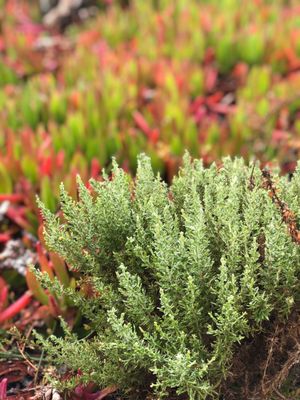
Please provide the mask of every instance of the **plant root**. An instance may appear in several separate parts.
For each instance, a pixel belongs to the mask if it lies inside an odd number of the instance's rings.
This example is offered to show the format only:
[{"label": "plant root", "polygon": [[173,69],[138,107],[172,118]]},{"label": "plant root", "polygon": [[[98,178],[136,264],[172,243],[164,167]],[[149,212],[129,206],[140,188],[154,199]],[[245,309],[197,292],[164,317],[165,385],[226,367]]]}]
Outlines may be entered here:
[{"label": "plant root", "polygon": [[[265,326],[265,331],[253,339],[245,341],[241,346],[231,366],[230,372],[221,385],[221,395],[228,400],[264,400],[271,399],[295,400],[300,393],[299,387],[300,383],[300,316],[299,312],[294,311],[290,316],[287,322],[281,321],[278,319]],[[293,391],[292,397],[286,397],[281,391],[282,388],[288,389],[289,394]],[[291,379],[294,370],[296,375],[295,379]]]}]

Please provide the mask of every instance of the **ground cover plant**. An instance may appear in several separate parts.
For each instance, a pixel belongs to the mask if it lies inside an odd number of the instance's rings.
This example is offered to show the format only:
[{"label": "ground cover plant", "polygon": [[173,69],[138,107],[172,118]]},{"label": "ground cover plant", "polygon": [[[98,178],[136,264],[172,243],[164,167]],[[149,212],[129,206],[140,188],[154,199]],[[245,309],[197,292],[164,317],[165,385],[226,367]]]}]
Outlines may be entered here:
[{"label": "ground cover plant", "polygon": [[[24,388],[28,396],[40,376],[37,361],[45,365],[40,351],[28,348],[31,331],[36,327],[43,334],[62,334],[56,318],[61,314],[76,334],[82,337],[86,329],[86,318],[67,294],[50,292],[40,284],[28,265],[35,264],[48,275],[52,283],[58,279],[66,291],[75,289],[83,296],[92,296],[90,284],[76,271],[54,253],[45,251],[42,220],[36,202],[36,193],[51,212],[59,211],[59,186],[61,181],[72,198],[77,199],[76,175],[80,175],[87,188],[93,190],[88,182],[90,177],[101,180],[101,168],[105,166],[109,175],[112,166],[110,157],[115,156],[122,168],[135,176],[137,154],[144,150],[151,158],[154,171],[160,171],[163,180],[170,183],[181,162],[181,156],[186,148],[194,157],[201,157],[205,166],[227,154],[243,156],[247,163],[254,156],[262,161],[277,164],[283,173],[293,173],[299,154],[299,6],[293,1],[186,0],[130,1],[83,0],[90,10],[73,7],[70,15],[53,17],[51,10],[40,14],[38,1],[0,0],[0,303],[0,339],[9,344],[0,347],[0,358],[9,354],[15,364],[0,363],[0,380],[7,377],[8,381],[0,381],[0,398],[5,397],[6,385],[13,399],[17,389]],[[287,320],[276,320],[273,312],[268,324],[250,347],[248,343],[234,355],[227,381],[222,381],[220,389],[226,398],[232,396],[232,387],[243,387],[245,399],[251,391],[266,397],[281,385],[288,372],[292,381],[298,372],[293,369],[298,357],[293,344],[297,323],[297,313],[291,313]],[[266,174],[263,179],[266,191],[272,198],[293,241],[297,242],[297,219],[277,194],[271,178]],[[262,366],[268,353],[264,378],[257,389],[257,379],[244,370],[243,357],[251,361],[254,344],[259,349],[264,348],[262,359],[256,359],[256,364]],[[90,399],[108,394],[116,386],[110,386],[96,396],[95,385],[77,386],[75,396]],[[15,325],[25,337],[7,340],[7,331]],[[247,374],[249,383],[242,381]],[[235,396],[242,395],[237,388]],[[268,343],[278,343],[270,348]],[[31,372],[26,376],[27,366]],[[291,208],[297,212],[296,204]]]},{"label": "ground cover plant", "polygon": [[37,229],[37,212],[33,196],[37,191],[54,211],[57,203],[59,181],[64,181],[68,189],[75,192],[75,177],[78,172],[86,182],[91,175],[97,176],[101,167],[106,166],[114,154],[123,167],[135,171],[137,153],[144,151],[152,157],[154,168],[169,180],[177,169],[181,156],[186,148],[195,156],[204,158],[206,164],[226,154],[240,154],[247,158],[254,154],[265,161],[278,158],[284,171],[292,171],[298,156],[299,112],[299,27],[298,8],[292,2],[244,1],[242,8],[239,1],[171,1],[148,2],[132,1],[127,9],[113,1],[105,13],[80,27],[72,27],[62,35],[57,31],[47,29],[41,22],[36,7],[25,2],[9,0],[3,9],[1,21],[2,33],[1,86],[0,90],[1,120],[0,159],[1,193],[17,192],[24,195],[25,211],[33,232]]},{"label": "ground cover plant", "polygon": [[[45,239],[50,249],[56,252],[75,270],[81,272],[82,282],[90,286],[89,294],[85,295],[60,284],[58,280],[51,281],[47,275],[37,272],[46,288],[54,294],[68,295],[80,309],[87,320],[87,338],[79,337],[64,324],[65,337],[37,337],[48,353],[50,363],[66,366],[75,373],[80,369],[80,374],[71,378],[71,385],[93,381],[101,386],[114,387],[130,398],[145,398],[151,393],[159,398],[218,399],[222,393],[233,398],[268,398],[279,389],[292,368],[299,360],[299,331],[295,317],[299,313],[300,239],[298,208],[299,203],[300,171],[299,166],[290,182],[287,178],[271,177],[270,173],[255,166],[246,167],[242,159],[224,159],[221,165],[205,169],[201,161],[193,161],[186,154],[183,168],[170,187],[154,174],[148,157],[140,156],[135,181],[114,163],[111,177],[104,174],[104,181],[91,181],[91,191],[78,179],[78,200],[74,201],[61,185],[61,216],[56,216],[41,204],[45,223]],[[281,366],[276,365],[271,349],[263,348],[262,334],[277,335],[271,330],[283,323],[289,326],[288,345],[281,342]],[[232,385],[235,372],[230,367],[246,347],[250,347],[249,359],[256,360],[256,371],[251,370],[255,362],[244,365],[244,374]],[[260,360],[251,344],[261,337]]]}]

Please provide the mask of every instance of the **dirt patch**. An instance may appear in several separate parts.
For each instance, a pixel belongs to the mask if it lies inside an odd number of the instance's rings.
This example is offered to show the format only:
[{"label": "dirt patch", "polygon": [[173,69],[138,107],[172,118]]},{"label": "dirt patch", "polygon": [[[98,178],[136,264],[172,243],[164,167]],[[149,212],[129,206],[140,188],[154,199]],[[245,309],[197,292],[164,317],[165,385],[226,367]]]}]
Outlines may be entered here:
[{"label": "dirt patch", "polygon": [[263,333],[256,335],[254,339],[246,342],[241,346],[240,350],[234,360],[229,375],[223,382],[221,388],[221,392],[226,400],[260,400],[274,398],[290,400],[300,398],[300,314],[299,309],[292,313],[287,322],[276,319],[267,325]]}]

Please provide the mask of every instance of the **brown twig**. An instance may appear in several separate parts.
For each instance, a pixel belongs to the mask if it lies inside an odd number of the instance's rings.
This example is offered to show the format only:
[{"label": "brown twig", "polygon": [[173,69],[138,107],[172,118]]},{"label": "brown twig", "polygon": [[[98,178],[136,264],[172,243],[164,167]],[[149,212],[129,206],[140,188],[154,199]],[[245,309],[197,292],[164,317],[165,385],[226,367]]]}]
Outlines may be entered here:
[{"label": "brown twig", "polygon": [[282,217],[282,221],[287,225],[289,233],[291,237],[294,242],[300,245],[300,232],[297,227],[297,222],[295,214],[291,211],[285,202],[280,199],[277,193],[278,191],[274,184],[269,170],[264,168],[262,171],[262,175],[264,179],[264,186],[268,191],[271,198],[274,204],[276,205],[280,212]]},{"label": "brown twig", "polygon": [[256,157],[253,162],[253,164],[251,172],[249,179],[249,183],[248,188],[250,191],[254,191],[253,190],[255,186],[254,177],[254,171],[256,163]]},{"label": "brown twig", "polygon": [[295,350],[289,353],[289,356],[287,360],[284,364],[281,369],[273,379],[272,382],[271,386],[274,391],[280,387],[288,375],[288,374],[292,367],[300,362],[300,347],[298,343],[297,343]]},{"label": "brown twig", "polygon": [[262,380],[262,393],[264,394],[266,393],[265,386],[265,382],[267,374],[267,371],[271,361],[273,353],[274,346],[278,332],[278,326],[276,326],[274,335],[272,336],[271,341],[270,339],[271,344],[268,350],[268,353],[264,368]]},{"label": "brown twig", "polygon": [[35,372],[37,370],[37,368],[28,358],[25,354],[19,343],[17,343],[17,346],[20,353],[26,362],[27,363],[32,367]]},{"label": "brown twig", "polygon": [[34,385],[37,385],[38,376],[40,371],[41,366],[44,355],[44,349],[42,349],[41,355],[39,360],[37,368],[35,372],[34,381]]},{"label": "brown twig", "polygon": [[278,389],[274,389],[275,394],[279,397],[279,399],[285,400],[289,400],[289,399],[285,397],[282,393],[280,393]]}]

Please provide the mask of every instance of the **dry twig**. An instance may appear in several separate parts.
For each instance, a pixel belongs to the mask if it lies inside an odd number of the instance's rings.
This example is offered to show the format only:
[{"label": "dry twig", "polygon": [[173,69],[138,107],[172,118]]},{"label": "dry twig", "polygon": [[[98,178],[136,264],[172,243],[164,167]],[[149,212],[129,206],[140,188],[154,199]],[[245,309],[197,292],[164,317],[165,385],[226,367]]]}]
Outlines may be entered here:
[{"label": "dry twig", "polygon": [[264,187],[267,189],[272,200],[279,210],[281,214],[283,222],[287,225],[289,233],[292,239],[295,243],[300,244],[300,232],[297,227],[297,222],[295,214],[291,211],[285,202],[280,199],[277,193],[278,191],[273,182],[271,176],[270,171],[266,169],[262,169],[262,173],[264,180]]}]

